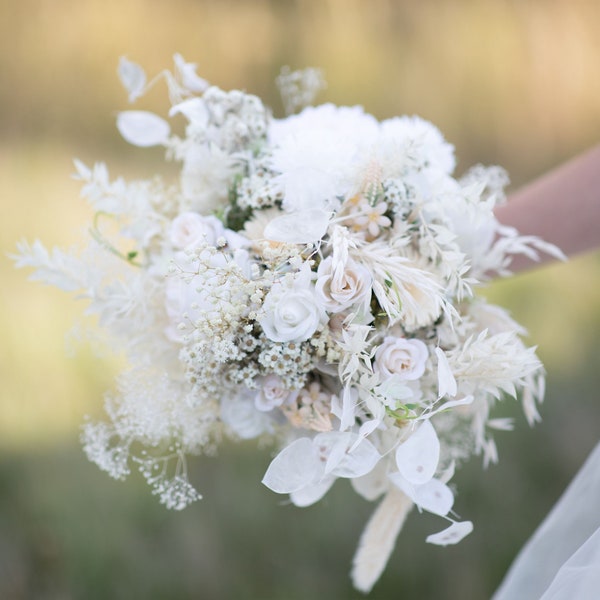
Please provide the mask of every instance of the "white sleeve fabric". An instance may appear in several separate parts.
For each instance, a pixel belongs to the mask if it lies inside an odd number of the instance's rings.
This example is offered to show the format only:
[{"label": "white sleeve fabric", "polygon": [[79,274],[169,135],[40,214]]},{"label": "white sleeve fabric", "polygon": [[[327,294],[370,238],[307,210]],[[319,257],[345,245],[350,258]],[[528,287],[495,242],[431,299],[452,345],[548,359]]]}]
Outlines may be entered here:
[{"label": "white sleeve fabric", "polygon": [[492,600],[592,600],[600,598],[600,444],[598,444],[581,469],[544,521],[520,552]]}]

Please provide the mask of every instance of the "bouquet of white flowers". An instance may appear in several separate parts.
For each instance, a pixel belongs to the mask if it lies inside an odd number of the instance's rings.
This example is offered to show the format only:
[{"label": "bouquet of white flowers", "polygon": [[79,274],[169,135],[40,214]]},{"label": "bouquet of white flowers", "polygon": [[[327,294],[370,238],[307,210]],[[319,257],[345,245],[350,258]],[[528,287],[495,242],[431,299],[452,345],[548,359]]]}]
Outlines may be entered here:
[{"label": "bouquet of white flowers", "polygon": [[[322,499],[338,477],[349,479],[355,491],[369,501],[383,499],[364,531],[354,563],[353,578],[357,588],[368,592],[383,570],[403,522],[412,505],[445,518],[451,525],[426,540],[441,545],[456,543],[472,530],[472,522],[453,519],[454,494],[448,485],[456,466],[473,454],[482,454],[485,464],[498,458],[491,431],[511,429],[510,419],[490,418],[492,406],[504,396],[519,397],[530,424],[539,418],[536,406],[543,394],[543,368],[533,350],[521,342],[522,329],[503,311],[473,294],[492,274],[507,274],[513,254],[560,253],[554,247],[498,224],[493,207],[503,200],[507,176],[501,168],[477,166],[456,180],[453,149],[433,125],[417,117],[397,117],[380,122],[359,107],[318,106],[275,120],[257,97],[238,91],[224,92],[198,77],[194,66],[175,55],[175,72],[164,72],[148,84],[142,67],[122,58],[118,72],[132,102],[159,79],[166,80],[172,105],[169,116],[185,124],[184,136],[175,135],[169,122],[147,111],[119,112],[116,125],[125,139],[136,146],[165,146],[167,159],[181,163],[180,177],[170,185],[158,176],[138,182],[111,181],[103,163],[89,168],[76,160],[77,177],[95,212],[88,245],[81,253],[49,252],[38,242],[20,245],[16,265],[36,268],[34,277],[84,297],[119,352],[125,352],[130,365],[118,378],[117,393],[106,398],[107,422],[85,423],[82,442],[88,457],[115,478],[124,479],[136,464],[165,506],[178,509],[201,497],[187,478],[185,455],[213,452],[222,439],[268,439],[281,448],[267,469],[262,483],[301,507]],[[278,81],[290,112],[308,104],[323,83],[319,71],[283,72]]]}]

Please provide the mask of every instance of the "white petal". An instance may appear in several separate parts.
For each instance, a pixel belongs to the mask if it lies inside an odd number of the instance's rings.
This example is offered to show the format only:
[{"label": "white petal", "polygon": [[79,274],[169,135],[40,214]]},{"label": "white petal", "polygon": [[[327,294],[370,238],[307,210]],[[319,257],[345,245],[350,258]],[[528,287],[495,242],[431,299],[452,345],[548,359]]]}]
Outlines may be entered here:
[{"label": "white petal", "polygon": [[354,432],[339,432],[333,431],[316,435],[313,442],[315,450],[322,464],[325,464],[325,473],[330,473],[337,477],[352,478],[364,475],[373,469],[381,457],[373,444],[367,440],[363,440],[356,448],[351,449],[358,437]]},{"label": "white petal", "polygon": [[72,177],[79,180],[88,181],[92,178],[92,170],[86,166],[83,162],[77,159],[73,160],[77,173]]},{"label": "white petal", "polygon": [[299,507],[305,507],[314,504],[326,494],[332,486],[335,481],[335,477],[331,476],[325,476],[321,481],[304,487],[290,494],[290,498],[293,504]]},{"label": "white petal", "polygon": [[138,97],[142,95],[146,84],[146,75],[142,67],[124,57],[121,56],[118,67],[118,75],[122,84],[128,93],[130,102],[134,102]]},{"label": "white petal", "polygon": [[465,521],[463,522],[455,522],[449,527],[438,533],[429,535],[426,539],[426,542],[444,546],[457,543],[473,531],[473,525],[471,521]]},{"label": "white petal", "polygon": [[276,493],[291,493],[299,490],[317,480],[322,471],[322,467],[312,441],[310,438],[300,438],[283,449],[273,460],[269,466],[261,482]]},{"label": "white petal", "polygon": [[144,147],[159,145],[166,142],[170,133],[170,126],[164,119],[152,113],[145,111],[125,111],[119,113],[117,117],[117,128],[125,140],[130,143],[137,146]]},{"label": "white petal", "polygon": [[377,418],[371,420],[365,421],[360,427],[358,433],[358,438],[350,449],[350,451],[354,450],[357,446],[381,424],[383,418]]},{"label": "white petal", "polygon": [[454,497],[452,492],[448,486],[437,479],[433,479],[423,485],[416,486],[414,500],[415,504],[420,508],[441,516],[445,516],[451,509],[454,502]]},{"label": "white petal", "polygon": [[332,474],[338,477],[351,478],[359,477],[367,474],[376,466],[381,456],[373,444],[368,440],[364,439],[353,451],[348,450],[338,465],[332,470]]},{"label": "white petal", "polygon": [[393,375],[384,381],[375,388],[375,392],[390,400],[402,401],[410,399],[414,396],[414,392],[410,387],[406,385],[406,381],[401,379],[397,375]]},{"label": "white petal", "polygon": [[180,54],[175,54],[174,59],[175,65],[184,87],[193,92],[203,92],[209,87],[209,83],[196,74],[196,64],[186,62]]},{"label": "white petal", "polygon": [[429,419],[429,418],[438,413],[443,411],[454,407],[467,405],[471,404],[474,400],[474,396],[468,395],[461,399],[446,402],[431,412],[422,414],[421,416],[415,418],[416,421]]},{"label": "white petal", "polygon": [[454,501],[454,497],[449,487],[441,481],[437,479],[433,479],[422,485],[415,485],[406,480],[400,473],[396,472],[388,474],[388,479],[399,489],[403,492],[421,509],[444,517],[451,509]]},{"label": "white petal", "polygon": [[358,394],[356,390],[348,385],[344,387],[342,398],[342,414],[340,418],[340,431],[343,431],[354,425],[355,419],[355,412]]},{"label": "white petal", "polygon": [[381,460],[370,472],[363,476],[351,479],[352,486],[356,492],[367,500],[372,501],[388,490],[390,486],[388,481],[386,465],[386,461]]},{"label": "white petal", "polygon": [[322,461],[326,458],[325,473],[331,473],[341,463],[350,444],[354,439],[351,433],[328,432],[319,434],[314,438],[314,443],[317,448]]},{"label": "white petal", "polygon": [[438,465],[440,453],[440,445],[438,437],[433,426],[429,421],[425,421],[405,442],[398,446],[396,453],[396,462],[401,475],[412,484],[419,485],[423,484],[430,480],[434,475]]},{"label": "white petal", "polygon": [[200,127],[205,127],[208,125],[209,115],[205,101],[200,98],[191,98],[173,106],[169,112],[169,116],[173,116],[177,114],[182,114],[191,122]]},{"label": "white petal", "polygon": [[434,348],[438,359],[438,386],[439,388],[438,397],[441,398],[446,395],[455,396],[457,392],[457,382],[450,368],[447,357],[440,347]]},{"label": "white petal", "polygon": [[280,242],[301,244],[315,242],[319,241],[325,234],[329,224],[331,213],[323,210],[306,210],[308,211],[295,212],[276,217],[265,228],[264,234],[266,239]]}]

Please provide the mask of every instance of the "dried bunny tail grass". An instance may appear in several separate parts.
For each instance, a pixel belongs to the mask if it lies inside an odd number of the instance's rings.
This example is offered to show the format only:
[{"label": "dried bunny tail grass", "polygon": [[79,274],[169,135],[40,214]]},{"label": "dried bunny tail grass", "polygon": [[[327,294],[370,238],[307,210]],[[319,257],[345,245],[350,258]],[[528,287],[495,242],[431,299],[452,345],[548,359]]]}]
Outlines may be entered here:
[{"label": "dried bunny tail grass", "polygon": [[383,571],[394,548],[396,540],[405,520],[413,505],[412,501],[402,492],[396,488],[391,488],[387,493],[369,520],[361,536],[357,550],[353,560],[353,567],[351,575],[354,586],[359,590],[365,593],[369,593]]}]

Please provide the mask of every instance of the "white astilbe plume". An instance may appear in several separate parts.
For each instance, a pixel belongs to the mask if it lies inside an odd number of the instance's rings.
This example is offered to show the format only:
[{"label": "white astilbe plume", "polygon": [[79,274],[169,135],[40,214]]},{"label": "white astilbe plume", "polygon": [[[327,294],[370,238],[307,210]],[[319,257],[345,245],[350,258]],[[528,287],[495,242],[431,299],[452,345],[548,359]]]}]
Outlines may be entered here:
[{"label": "white astilbe plume", "polygon": [[353,559],[352,580],[355,587],[364,593],[368,593],[379,578],[385,567],[394,548],[397,537],[414,503],[399,489],[391,487],[371,517],[362,533],[357,550]]}]

